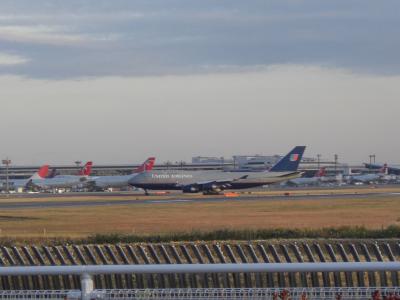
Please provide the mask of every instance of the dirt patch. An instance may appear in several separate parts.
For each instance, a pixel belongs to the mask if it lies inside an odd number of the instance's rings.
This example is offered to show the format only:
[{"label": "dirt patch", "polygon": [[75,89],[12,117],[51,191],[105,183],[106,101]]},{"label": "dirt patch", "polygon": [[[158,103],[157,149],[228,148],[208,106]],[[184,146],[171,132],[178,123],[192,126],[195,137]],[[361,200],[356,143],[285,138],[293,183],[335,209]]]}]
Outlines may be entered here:
[{"label": "dirt patch", "polygon": [[6,215],[0,215],[0,221],[26,221],[35,220],[39,220],[39,218],[33,217],[20,216]]}]

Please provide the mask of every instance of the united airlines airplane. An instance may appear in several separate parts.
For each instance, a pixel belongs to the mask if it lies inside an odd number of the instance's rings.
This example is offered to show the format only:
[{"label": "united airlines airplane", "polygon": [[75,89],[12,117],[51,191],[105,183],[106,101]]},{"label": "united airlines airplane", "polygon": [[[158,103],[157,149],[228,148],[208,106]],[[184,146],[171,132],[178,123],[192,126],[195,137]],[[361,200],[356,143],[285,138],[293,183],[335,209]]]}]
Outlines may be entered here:
[{"label": "united airlines airplane", "polygon": [[227,189],[240,189],[256,187],[285,181],[290,179],[299,177],[298,167],[305,150],[305,146],[297,146],[268,171],[264,172],[234,172],[212,171],[197,171],[179,170],[157,171],[144,172],[130,179],[129,184],[136,187],[144,189],[147,195],[147,190],[180,190],[186,193],[195,193],[202,192],[206,194],[215,194]]}]

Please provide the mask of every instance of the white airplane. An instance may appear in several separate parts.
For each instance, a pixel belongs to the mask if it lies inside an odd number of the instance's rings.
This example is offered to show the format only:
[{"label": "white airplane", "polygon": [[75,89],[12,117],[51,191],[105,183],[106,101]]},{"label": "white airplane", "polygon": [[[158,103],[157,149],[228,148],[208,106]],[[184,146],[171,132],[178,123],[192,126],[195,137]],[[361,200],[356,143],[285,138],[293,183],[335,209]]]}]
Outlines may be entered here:
[{"label": "white airplane", "polygon": [[129,181],[134,177],[139,174],[143,172],[150,171],[152,170],[155,162],[155,157],[150,157],[139,167],[130,174],[128,175],[103,176],[90,177],[85,183],[85,186],[94,191],[99,190],[105,190],[111,188],[123,188],[129,186]]},{"label": "white airplane", "polygon": [[357,174],[353,174],[351,173],[351,169],[349,169],[349,173],[350,174],[345,177],[348,182],[353,183],[367,183],[367,184],[382,180],[388,175],[388,171],[387,164],[384,164],[382,168],[380,169],[378,173]]},{"label": "white airplane", "polygon": [[314,177],[306,178],[308,177],[301,177],[292,179],[287,181],[287,185],[299,186],[303,186],[316,185],[322,182],[326,182],[324,179],[326,175],[326,169],[325,167],[321,167],[317,172]]},{"label": "white airplane", "polygon": [[26,185],[30,188],[44,190],[50,190],[66,188],[72,188],[81,185],[86,182],[90,175],[92,166],[92,162],[87,162],[78,175],[59,175],[49,178],[33,178],[28,181]]},{"label": "white airplane", "polygon": [[[44,179],[48,176],[49,170],[49,166],[47,165],[43,165],[38,171],[33,174],[30,178],[26,179],[15,179],[9,180],[8,185],[9,183],[9,190],[13,190],[16,191],[22,188],[23,189],[27,189],[27,185],[34,180],[40,180]],[[2,180],[0,183],[0,188],[2,191],[6,190],[6,186],[7,184],[6,180]]]}]

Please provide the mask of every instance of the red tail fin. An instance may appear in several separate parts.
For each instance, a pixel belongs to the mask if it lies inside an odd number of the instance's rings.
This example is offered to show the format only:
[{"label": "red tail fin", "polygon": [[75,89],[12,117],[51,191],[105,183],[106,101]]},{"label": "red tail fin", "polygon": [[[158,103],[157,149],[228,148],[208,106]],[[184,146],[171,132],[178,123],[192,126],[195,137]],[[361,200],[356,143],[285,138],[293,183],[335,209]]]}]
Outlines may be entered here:
[{"label": "red tail fin", "polygon": [[143,172],[152,170],[155,162],[155,157],[150,157],[139,167],[133,172],[136,173],[141,173]]},{"label": "red tail fin", "polygon": [[46,178],[48,176],[49,170],[49,165],[44,165],[38,170],[37,175],[41,178]]},{"label": "red tail fin", "polygon": [[324,177],[326,174],[326,169],[325,167],[321,167],[323,168],[319,168],[321,169],[317,172],[316,177]]},{"label": "red tail fin", "polygon": [[82,176],[90,176],[93,163],[91,162],[93,161],[88,161],[90,162],[87,162],[83,168],[79,171],[79,175]]}]

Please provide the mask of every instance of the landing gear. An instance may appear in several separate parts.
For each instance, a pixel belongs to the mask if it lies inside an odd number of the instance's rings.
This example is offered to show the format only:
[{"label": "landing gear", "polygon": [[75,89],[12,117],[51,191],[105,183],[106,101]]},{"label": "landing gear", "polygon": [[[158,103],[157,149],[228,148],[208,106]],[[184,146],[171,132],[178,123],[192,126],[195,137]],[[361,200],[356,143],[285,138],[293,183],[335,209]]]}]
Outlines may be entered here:
[{"label": "landing gear", "polygon": [[144,189],[145,195],[148,196],[149,196],[149,193],[147,189]]},{"label": "landing gear", "polygon": [[222,191],[208,190],[204,191],[203,190],[203,195],[222,195]]}]

